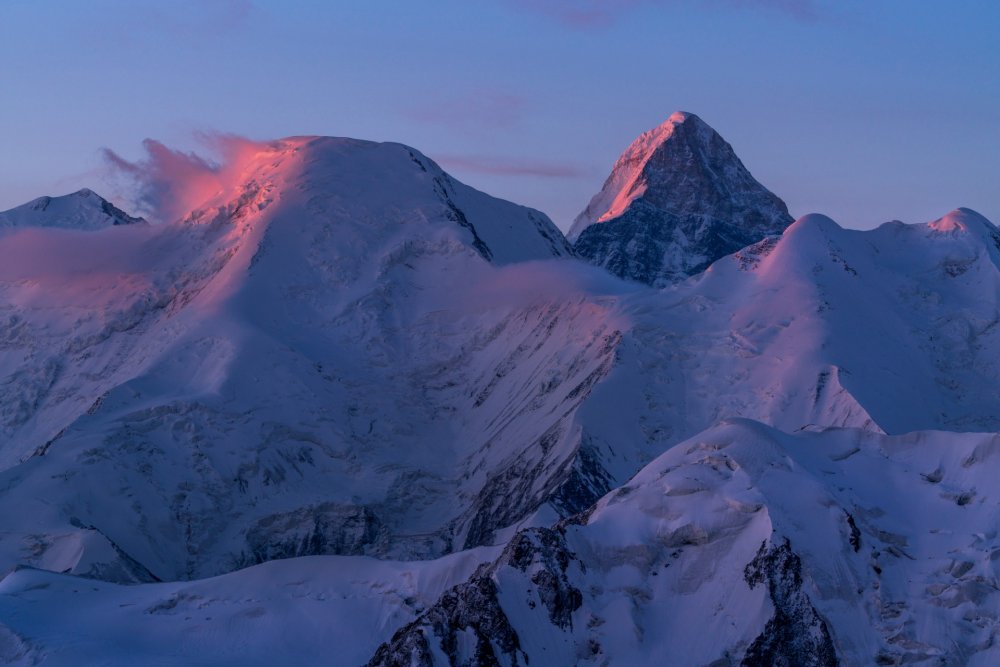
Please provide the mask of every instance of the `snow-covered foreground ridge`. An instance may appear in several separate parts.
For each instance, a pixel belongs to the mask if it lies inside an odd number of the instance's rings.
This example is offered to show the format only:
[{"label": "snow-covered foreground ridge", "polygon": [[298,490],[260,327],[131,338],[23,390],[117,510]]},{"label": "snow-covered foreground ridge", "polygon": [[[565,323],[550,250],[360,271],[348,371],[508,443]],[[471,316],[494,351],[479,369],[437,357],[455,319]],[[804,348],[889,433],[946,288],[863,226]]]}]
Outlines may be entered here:
[{"label": "snow-covered foreground ridge", "polygon": [[[144,224],[90,192],[38,200],[0,215],[0,615],[0,661],[15,664],[556,664],[766,664],[992,664],[998,615],[993,467],[1000,421],[1000,231],[966,208],[924,225],[887,224],[868,232],[846,230],[819,214],[771,227],[732,221],[752,243],[664,290],[625,280],[581,259],[545,215],[465,187],[413,148],[346,139],[298,137],[242,146],[226,168],[173,186],[191,210],[173,223]],[[609,210],[651,200],[670,215],[629,217],[626,242],[607,239],[617,254],[635,246],[644,226],[697,223],[717,231],[719,214],[774,204],[716,134],[697,119],[682,145],[666,146],[631,198],[610,198]],[[678,219],[694,192],[721,192],[735,181],[747,186],[735,208],[715,202],[708,217]],[[646,162],[690,120],[682,114],[639,141]],[[694,267],[707,250],[670,242],[669,253],[694,253],[675,266]],[[593,225],[614,231],[614,211]]]}]

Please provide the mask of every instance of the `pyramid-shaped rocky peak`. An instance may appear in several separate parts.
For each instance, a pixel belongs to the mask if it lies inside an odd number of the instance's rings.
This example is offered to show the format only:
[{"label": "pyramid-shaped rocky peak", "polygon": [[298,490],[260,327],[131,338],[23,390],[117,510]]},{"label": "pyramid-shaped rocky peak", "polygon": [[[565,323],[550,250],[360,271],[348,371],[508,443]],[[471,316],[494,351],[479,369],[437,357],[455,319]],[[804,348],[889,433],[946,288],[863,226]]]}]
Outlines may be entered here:
[{"label": "pyramid-shaped rocky peak", "polygon": [[766,237],[780,234],[793,221],[784,202],[759,183],[741,162],[729,144],[718,133],[693,113],[675,112],[661,125],[640,135],[620,156],[602,189],[576,219],[568,235],[580,255],[621,277],[661,287],[696,274],[718,259]]}]

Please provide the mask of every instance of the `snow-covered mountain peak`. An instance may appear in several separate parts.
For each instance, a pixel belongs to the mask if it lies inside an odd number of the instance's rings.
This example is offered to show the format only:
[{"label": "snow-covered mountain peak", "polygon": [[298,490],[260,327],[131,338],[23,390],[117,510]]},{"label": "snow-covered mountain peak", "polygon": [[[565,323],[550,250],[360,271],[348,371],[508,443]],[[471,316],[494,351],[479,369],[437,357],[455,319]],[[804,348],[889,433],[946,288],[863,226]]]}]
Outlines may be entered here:
[{"label": "snow-covered mountain peak", "polygon": [[801,236],[807,236],[821,238],[828,238],[843,231],[845,229],[831,218],[823,214],[817,213],[812,213],[801,216],[797,219],[783,231],[782,236],[786,237]]},{"label": "snow-covered mountain peak", "polygon": [[928,227],[935,232],[944,233],[967,232],[980,234],[985,233],[996,234],[997,228],[988,219],[972,209],[961,207],[950,212],[937,220],[928,223]]},{"label": "snow-covered mountain peak", "polygon": [[568,235],[579,254],[621,277],[662,287],[698,272],[719,258],[766,237],[780,234],[792,221],[784,203],[755,180],[723,138],[696,115],[677,111],[659,126],[642,134],[623,152],[601,190],[576,219]]},{"label": "snow-covered mountain peak", "polygon": [[[446,237],[472,248],[484,258],[499,264],[573,254],[562,235],[544,213],[488,196],[457,181],[420,152],[403,144],[321,136],[296,136],[270,142],[244,142],[233,149],[227,166],[177,187],[186,193],[190,211],[184,219],[189,223],[204,223],[223,218],[264,218],[266,227],[298,228],[306,222],[335,221],[335,238],[340,250],[356,261],[370,261],[372,249],[396,246],[405,239],[427,241]],[[277,209],[262,213],[273,204]]]},{"label": "snow-covered mountain peak", "polygon": [[59,197],[43,196],[17,207],[0,213],[0,228],[43,227],[52,227],[82,230],[95,230],[113,226],[140,224],[145,224],[145,220],[129,215],[91,190],[85,188],[76,192]]}]

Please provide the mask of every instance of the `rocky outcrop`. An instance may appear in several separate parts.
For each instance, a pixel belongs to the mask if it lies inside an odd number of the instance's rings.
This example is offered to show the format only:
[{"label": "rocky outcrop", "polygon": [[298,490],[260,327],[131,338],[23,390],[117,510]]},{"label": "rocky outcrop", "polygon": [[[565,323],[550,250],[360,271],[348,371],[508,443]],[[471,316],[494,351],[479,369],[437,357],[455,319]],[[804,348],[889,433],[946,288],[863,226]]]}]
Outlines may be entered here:
[{"label": "rocky outcrop", "polygon": [[545,608],[549,622],[561,630],[572,629],[572,614],[582,606],[583,594],[571,584],[567,572],[576,557],[568,550],[563,533],[558,530],[538,528],[518,532],[494,563],[482,566],[470,580],[447,591],[436,604],[411,623],[398,630],[389,641],[379,647],[366,667],[429,667],[440,664],[484,667],[529,665],[529,657],[522,647],[520,638],[500,600],[499,580],[505,569],[515,576],[525,578],[529,588],[529,608]]},{"label": "rocky outcrop", "polygon": [[269,516],[259,520],[246,532],[246,549],[237,560],[236,567],[242,567],[277,559],[313,555],[360,555],[378,552],[386,547],[389,539],[389,532],[370,508],[332,503],[322,503],[316,506],[303,507],[293,511]]},{"label": "rocky outcrop", "polygon": [[763,631],[749,647],[741,663],[742,667],[794,666],[811,667],[836,667],[839,662],[826,622],[820,616],[803,590],[801,559],[793,552],[788,539],[777,545],[762,544],[757,556],[744,570],[745,581],[752,588],[761,585],[766,586],[774,609],[774,614]]}]

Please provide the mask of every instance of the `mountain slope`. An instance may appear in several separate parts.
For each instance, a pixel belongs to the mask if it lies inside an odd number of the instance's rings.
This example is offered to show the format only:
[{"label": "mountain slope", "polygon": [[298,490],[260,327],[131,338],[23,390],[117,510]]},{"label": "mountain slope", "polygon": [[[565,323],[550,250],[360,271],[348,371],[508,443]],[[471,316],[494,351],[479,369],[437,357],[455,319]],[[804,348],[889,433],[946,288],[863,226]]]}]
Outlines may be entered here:
[{"label": "mountain slope", "polygon": [[753,179],[726,141],[693,113],[676,112],[660,126],[641,135],[622,153],[603,187],[574,222],[568,235],[579,255],[621,277],[661,287],[700,272],[715,260],[769,236],[780,234],[792,221],[784,203]]}]

